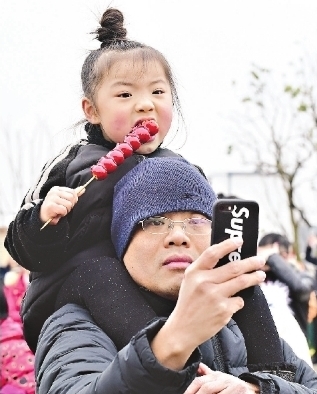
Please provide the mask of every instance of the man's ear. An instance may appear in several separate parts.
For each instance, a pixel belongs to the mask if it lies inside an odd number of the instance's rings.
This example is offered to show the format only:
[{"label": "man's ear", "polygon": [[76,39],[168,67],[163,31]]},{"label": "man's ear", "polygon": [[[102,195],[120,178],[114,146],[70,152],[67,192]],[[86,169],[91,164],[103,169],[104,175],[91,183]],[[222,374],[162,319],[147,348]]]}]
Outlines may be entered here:
[{"label": "man's ear", "polygon": [[82,108],[84,112],[86,119],[92,124],[100,124],[100,119],[96,109],[93,103],[88,98],[84,97],[82,100]]}]

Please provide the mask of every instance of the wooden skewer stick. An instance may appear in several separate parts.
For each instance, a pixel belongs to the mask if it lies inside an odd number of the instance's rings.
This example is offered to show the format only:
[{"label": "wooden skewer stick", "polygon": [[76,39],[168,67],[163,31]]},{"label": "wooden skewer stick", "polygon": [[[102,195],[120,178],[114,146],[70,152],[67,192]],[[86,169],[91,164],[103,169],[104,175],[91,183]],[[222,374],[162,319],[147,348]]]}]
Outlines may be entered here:
[{"label": "wooden skewer stick", "polygon": [[[94,179],[98,179],[94,176],[92,176],[86,183],[77,190],[77,195],[81,193],[81,191],[87,187]],[[48,219],[40,229],[40,231],[46,227],[53,219],[54,218],[49,218],[51,219]]]}]

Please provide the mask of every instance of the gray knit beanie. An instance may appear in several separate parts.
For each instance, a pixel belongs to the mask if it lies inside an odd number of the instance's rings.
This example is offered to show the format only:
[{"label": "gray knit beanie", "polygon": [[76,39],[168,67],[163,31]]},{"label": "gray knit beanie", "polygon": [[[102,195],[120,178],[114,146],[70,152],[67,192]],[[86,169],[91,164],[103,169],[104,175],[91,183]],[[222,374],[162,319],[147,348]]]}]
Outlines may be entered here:
[{"label": "gray knit beanie", "polygon": [[139,221],[148,217],[163,214],[168,212],[189,211],[198,212],[211,219],[213,204],[217,197],[207,180],[196,167],[181,158],[150,158],[144,160],[125,175],[117,184],[114,190],[112,223],[111,230],[111,238],[116,250],[117,256],[122,259],[126,250],[132,234]]}]

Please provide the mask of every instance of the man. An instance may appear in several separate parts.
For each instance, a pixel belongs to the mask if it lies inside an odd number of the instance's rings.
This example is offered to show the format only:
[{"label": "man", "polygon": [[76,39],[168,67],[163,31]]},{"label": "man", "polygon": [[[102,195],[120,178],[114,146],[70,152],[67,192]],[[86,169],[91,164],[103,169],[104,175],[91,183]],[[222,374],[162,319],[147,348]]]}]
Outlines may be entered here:
[{"label": "man", "polygon": [[[317,389],[317,376],[311,368],[296,356],[285,342],[279,342],[283,352],[283,365],[280,371],[286,376],[289,368],[293,370],[294,384],[269,372],[251,372],[247,364],[247,357],[244,339],[240,330],[230,317],[244,306],[243,299],[235,294],[241,290],[258,285],[266,278],[261,269],[264,264],[263,259],[256,257],[230,263],[221,267],[216,267],[218,259],[240,247],[243,241],[229,240],[210,247],[212,207],[216,197],[207,181],[196,168],[181,159],[146,159],[120,180],[115,189],[113,206],[112,237],[118,257],[126,267],[127,276],[124,280],[134,279],[136,294],[141,295],[158,316],[150,322],[142,320],[142,316],[129,315],[129,309],[119,311],[126,314],[126,326],[114,321],[111,337],[101,330],[94,322],[86,308],[72,304],[65,305],[46,322],[40,336],[36,356],[36,368],[39,394],[61,392],[86,394],[91,393],[214,393],[314,393]],[[130,341],[121,349],[115,346],[119,337],[130,329]],[[98,276],[98,265],[110,262],[92,260],[85,266]],[[96,296],[96,302],[104,302],[106,295],[102,293]],[[121,278],[118,294],[125,291]],[[261,352],[264,344],[259,342],[257,351]],[[86,272],[82,271],[77,274],[83,278]],[[69,283],[69,296],[74,291]],[[133,331],[139,323],[139,331]],[[263,331],[267,324],[263,320]],[[116,293],[108,297],[117,297]]]}]

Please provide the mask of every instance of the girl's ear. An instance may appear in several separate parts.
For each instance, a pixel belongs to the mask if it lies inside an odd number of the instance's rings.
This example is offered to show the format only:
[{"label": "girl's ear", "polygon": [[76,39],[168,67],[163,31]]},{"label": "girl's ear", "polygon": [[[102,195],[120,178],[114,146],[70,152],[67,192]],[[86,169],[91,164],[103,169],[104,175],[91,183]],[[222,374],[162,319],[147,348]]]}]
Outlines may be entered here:
[{"label": "girl's ear", "polygon": [[96,109],[93,103],[88,98],[84,97],[82,100],[82,108],[84,112],[86,119],[92,124],[100,124],[100,119]]}]

